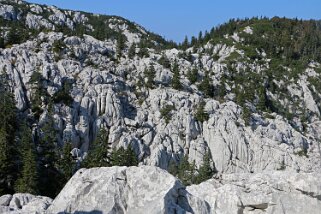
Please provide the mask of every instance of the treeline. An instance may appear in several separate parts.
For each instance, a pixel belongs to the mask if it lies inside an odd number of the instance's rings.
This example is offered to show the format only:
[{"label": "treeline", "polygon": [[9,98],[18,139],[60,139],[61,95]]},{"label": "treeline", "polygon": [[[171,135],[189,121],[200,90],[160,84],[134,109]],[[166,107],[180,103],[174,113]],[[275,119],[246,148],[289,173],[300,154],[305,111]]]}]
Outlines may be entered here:
[{"label": "treeline", "polygon": [[[205,45],[208,41],[217,42],[224,41],[224,35],[233,35],[234,32],[241,33],[240,36],[245,39],[244,44],[247,45],[254,46],[259,49],[262,49],[272,56],[279,57],[285,56],[284,57],[297,60],[298,59],[321,60],[321,22],[314,20],[304,20],[275,17],[271,18],[263,17],[247,19],[232,19],[226,23],[212,28],[210,31],[200,32],[198,37],[192,37],[190,42],[187,37],[179,46],[182,49],[186,49],[190,47],[196,47]],[[249,26],[253,29],[253,34],[247,34],[242,31]],[[264,34],[264,40],[262,37]]]}]

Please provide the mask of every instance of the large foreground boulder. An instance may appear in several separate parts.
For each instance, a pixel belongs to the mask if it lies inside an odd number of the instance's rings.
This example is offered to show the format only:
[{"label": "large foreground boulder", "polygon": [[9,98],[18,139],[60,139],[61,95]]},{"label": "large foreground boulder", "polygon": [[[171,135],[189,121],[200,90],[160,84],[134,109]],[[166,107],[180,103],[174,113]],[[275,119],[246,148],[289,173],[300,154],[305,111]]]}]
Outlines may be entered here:
[{"label": "large foreground boulder", "polygon": [[147,166],[139,167],[118,167],[104,168],[82,169],[75,174],[56,198],[53,203],[48,209],[47,213],[76,213],[119,214],[124,213],[133,214],[146,213],[150,214],[157,213],[209,213],[210,211],[208,204],[205,201],[191,195],[187,192],[181,182],[164,170],[155,167]]}]

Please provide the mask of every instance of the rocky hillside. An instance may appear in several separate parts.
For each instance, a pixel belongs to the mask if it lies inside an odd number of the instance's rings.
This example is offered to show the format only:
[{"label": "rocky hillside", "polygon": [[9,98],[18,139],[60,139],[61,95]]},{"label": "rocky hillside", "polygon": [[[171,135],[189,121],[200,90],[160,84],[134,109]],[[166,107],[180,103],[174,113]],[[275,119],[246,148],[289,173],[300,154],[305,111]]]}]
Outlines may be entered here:
[{"label": "rocky hillside", "polygon": [[21,1],[2,1],[0,3],[0,71],[4,72],[15,98],[19,116],[26,118],[33,131],[33,138],[36,145],[48,120],[53,119],[52,128],[55,132],[54,140],[58,151],[66,142],[71,142],[74,155],[79,162],[83,160],[101,128],[108,130],[108,142],[112,148],[132,147],[141,165],[151,165],[166,169],[177,166],[185,157],[198,168],[203,164],[204,157],[209,151],[212,170],[221,173],[258,173],[277,170],[309,173],[319,171],[321,166],[320,140],[321,136],[321,90],[320,86],[321,70],[320,44],[321,30],[319,22],[283,19],[278,18],[268,19],[233,20],[180,45],[169,42],[137,25],[122,18],[59,9],[55,7],[31,4]]}]

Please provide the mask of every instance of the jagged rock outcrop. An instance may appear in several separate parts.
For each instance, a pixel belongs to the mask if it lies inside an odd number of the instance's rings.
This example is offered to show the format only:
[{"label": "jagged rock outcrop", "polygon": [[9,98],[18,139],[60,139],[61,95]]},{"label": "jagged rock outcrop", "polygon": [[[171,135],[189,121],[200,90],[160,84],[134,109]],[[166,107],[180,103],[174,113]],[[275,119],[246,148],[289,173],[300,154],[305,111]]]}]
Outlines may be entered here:
[{"label": "jagged rock outcrop", "polygon": [[50,198],[41,196],[35,196],[30,194],[24,193],[25,194],[19,193],[12,195],[4,195],[0,197],[0,213],[5,214],[37,214],[44,213],[47,208],[51,205],[52,201]]}]

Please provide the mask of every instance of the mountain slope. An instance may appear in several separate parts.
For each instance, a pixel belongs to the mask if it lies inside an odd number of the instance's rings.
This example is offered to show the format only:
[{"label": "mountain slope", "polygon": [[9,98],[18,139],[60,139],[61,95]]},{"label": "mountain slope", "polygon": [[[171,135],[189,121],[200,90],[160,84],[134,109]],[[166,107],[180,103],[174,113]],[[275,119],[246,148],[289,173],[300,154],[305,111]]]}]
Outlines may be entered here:
[{"label": "mountain slope", "polygon": [[198,167],[202,165],[204,155],[210,151],[212,168],[221,173],[250,172],[255,173],[264,171],[281,170],[303,172],[320,171],[320,137],[321,133],[320,106],[320,60],[318,39],[321,35],[318,22],[281,19],[255,19],[230,22],[197,39],[188,44],[184,43],[176,49],[173,44],[122,18],[61,10],[57,8],[30,4],[20,1],[0,1],[0,19],[3,41],[0,51],[0,70],[5,72],[16,99],[19,112],[28,119],[34,135],[41,138],[45,124],[52,116],[56,133],[57,150],[69,141],[76,150],[79,162],[85,157],[100,128],[108,128],[110,145],[115,148],[131,146],[142,164],[159,166],[164,169],[175,167],[187,154],[189,161]]}]

